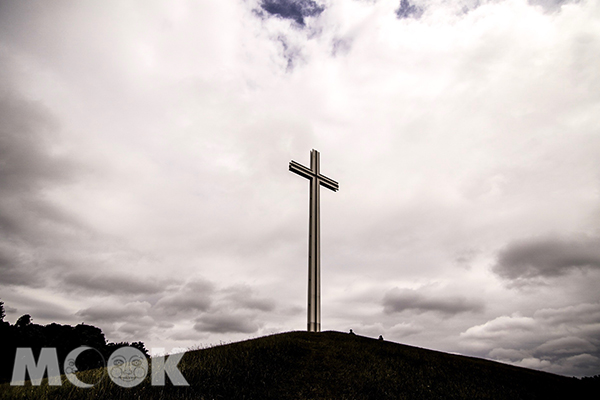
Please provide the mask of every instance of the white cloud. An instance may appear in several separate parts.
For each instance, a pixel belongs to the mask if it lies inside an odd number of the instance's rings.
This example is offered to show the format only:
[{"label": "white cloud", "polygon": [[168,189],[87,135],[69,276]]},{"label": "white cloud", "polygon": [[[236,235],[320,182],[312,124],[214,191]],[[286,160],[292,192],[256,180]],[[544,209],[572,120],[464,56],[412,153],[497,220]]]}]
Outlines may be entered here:
[{"label": "white cloud", "polygon": [[576,337],[564,337],[549,341],[537,347],[536,351],[544,353],[567,354],[583,354],[587,352],[593,352],[597,350],[597,347],[584,339]]},{"label": "white cloud", "polygon": [[530,317],[516,315],[499,317],[480,325],[474,326],[461,333],[461,341],[464,348],[490,358],[530,368],[534,368],[562,374],[588,375],[598,368],[599,324],[597,313],[600,309],[600,304],[584,304],[556,309],[544,309],[537,311]]},{"label": "white cloud", "polygon": [[532,332],[536,328],[535,319],[528,317],[524,317],[517,315],[511,316],[502,316],[497,318],[482,325],[480,325],[470,328],[464,333],[464,337],[469,339],[482,340],[496,339],[502,337],[506,337],[509,333],[518,331],[527,332]]},{"label": "white cloud", "polygon": [[510,244],[500,252],[498,263],[493,270],[506,279],[524,280],[541,277],[557,277],[574,270],[600,269],[600,242],[598,238],[583,237],[581,238],[544,238],[526,241],[522,241]]},{"label": "white cloud", "polygon": [[82,318],[88,323],[115,322],[119,322],[129,320],[136,320],[136,321],[145,317],[151,305],[146,302],[138,302],[140,301],[123,304],[107,304],[105,303],[96,305],[79,311],[76,315]]},{"label": "white cloud", "polygon": [[467,299],[461,296],[437,297],[431,297],[431,295],[418,290],[394,288],[386,293],[383,300],[384,310],[387,313],[395,313],[407,310],[413,310],[422,312],[432,311],[452,315],[459,314],[465,312],[475,312],[482,311],[484,302]]}]

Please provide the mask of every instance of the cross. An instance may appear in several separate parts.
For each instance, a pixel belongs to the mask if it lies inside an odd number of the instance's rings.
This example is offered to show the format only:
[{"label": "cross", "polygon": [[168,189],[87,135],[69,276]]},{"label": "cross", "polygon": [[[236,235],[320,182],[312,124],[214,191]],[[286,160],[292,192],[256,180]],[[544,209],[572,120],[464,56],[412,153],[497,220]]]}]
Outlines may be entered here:
[{"label": "cross", "polygon": [[301,176],[310,180],[310,206],[309,225],[308,282],[308,315],[307,330],[310,332],[320,332],[321,327],[320,320],[320,205],[320,187],[321,185],[335,192],[340,188],[337,182],[325,176],[320,174],[320,155],[318,151],[313,149],[311,155],[310,169],[292,160],[289,165],[289,170]]}]

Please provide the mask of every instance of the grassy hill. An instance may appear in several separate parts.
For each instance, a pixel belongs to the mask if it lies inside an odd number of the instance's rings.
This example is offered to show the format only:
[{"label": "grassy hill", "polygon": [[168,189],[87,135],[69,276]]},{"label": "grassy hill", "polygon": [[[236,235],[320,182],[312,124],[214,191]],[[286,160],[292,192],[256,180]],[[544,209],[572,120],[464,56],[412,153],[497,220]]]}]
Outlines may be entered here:
[{"label": "grassy hill", "polygon": [[127,399],[161,398],[166,399],[509,399],[567,399],[598,398],[598,392],[592,393],[588,390],[597,390],[597,384],[576,379],[469,357],[454,355],[338,332],[309,333],[305,332],[290,332],[186,353],[179,364],[179,369],[189,383],[190,387],[151,387],[149,375],[142,384],[130,389],[122,388],[111,382],[103,370],[81,372],[81,381],[98,382],[92,389],[80,389],[67,382],[60,386],[20,387],[0,386],[0,398]]}]

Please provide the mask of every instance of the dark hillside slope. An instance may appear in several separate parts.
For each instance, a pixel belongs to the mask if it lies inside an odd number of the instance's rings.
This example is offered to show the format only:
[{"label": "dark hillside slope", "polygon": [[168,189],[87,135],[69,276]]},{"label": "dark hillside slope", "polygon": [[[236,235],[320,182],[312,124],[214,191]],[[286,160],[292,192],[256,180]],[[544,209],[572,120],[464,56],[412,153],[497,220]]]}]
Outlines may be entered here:
[{"label": "dark hillside slope", "polygon": [[209,398],[220,396],[226,398],[291,398],[372,399],[546,399],[573,398],[580,388],[580,380],[478,359],[439,352],[337,332],[310,333],[306,332],[291,332],[186,354],[181,364],[192,368],[183,375],[193,377],[197,392]]},{"label": "dark hillside slope", "polygon": [[584,393],[584,383],[580,380],[468,357],[455,355],[337,332],[310,333],[306,332],[291,332],[185,353],[178,367],[189,383],[190,387],[151,387],[149,377],[140,385],[130,389],[122,388],[112,383],[101,370],[83,372],[80,379],[97,383],[100,375],[102,380],[91,389],[78,389],[69,384],[58,387],[0,387],[0,398],[137,399],[157,398],[164,399],[413,399],[598,399],[598,393]]}]

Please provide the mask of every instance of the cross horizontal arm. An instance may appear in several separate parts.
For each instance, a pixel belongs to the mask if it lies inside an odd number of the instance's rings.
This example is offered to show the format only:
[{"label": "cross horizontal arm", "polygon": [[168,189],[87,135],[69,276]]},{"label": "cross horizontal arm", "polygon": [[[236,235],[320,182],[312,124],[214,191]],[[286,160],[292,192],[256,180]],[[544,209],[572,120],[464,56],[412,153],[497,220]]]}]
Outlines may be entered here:
[{"label": "cross horizontal arm", "polygon": [[312,170],[292,160],[289,165],[289,169],[290,171],[295,173],[308,179],[312,179],[315,175]]},{"label": "cross horizontal arm", "polygon": [[[289,170],[299,175],[308,179],[313,179],[315,176],[314,172],[310,169],[292,160],[289,165]],[[319,183],[323,186],[335,192],[339,190],[339,183],[323,175],[318,174]]]},{"label": "cross horizontal arm", "polygon": [[339,183],[323,175],[319,174],[319,176],[318,177],[321,185],[335,192],[339,190]]}]

